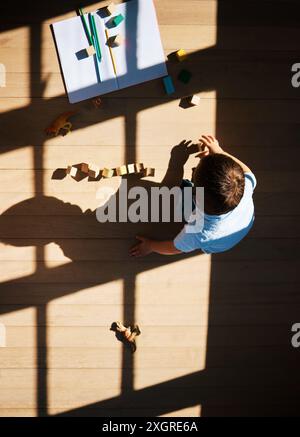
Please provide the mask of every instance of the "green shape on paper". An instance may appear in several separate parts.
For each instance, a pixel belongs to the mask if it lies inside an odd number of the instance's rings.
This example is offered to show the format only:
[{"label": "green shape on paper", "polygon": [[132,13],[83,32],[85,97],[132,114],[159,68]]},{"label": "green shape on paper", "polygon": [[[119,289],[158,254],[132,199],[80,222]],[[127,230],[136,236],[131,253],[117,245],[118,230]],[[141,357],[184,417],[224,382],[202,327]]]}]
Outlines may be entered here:
[{"label": "green shape on paper", "polygon": [[120,15],[115,16],[112,21],[113,26],[115,26],[115,27],[119,25],[124,19],[124,18],[122,14],[118,14]]}]

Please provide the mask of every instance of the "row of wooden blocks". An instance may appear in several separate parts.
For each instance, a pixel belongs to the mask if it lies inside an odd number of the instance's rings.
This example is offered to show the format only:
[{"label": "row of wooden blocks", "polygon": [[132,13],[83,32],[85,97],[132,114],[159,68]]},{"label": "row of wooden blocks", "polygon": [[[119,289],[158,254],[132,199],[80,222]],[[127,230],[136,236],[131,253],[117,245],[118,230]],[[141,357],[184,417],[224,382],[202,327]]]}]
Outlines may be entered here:
[{"label": "row of wooden blocks", "polygon": [[79,171],[86,174],[90,177],[95,179],[101,176],[106,178],[110,178],[114,176],[123,176],[129,174],[137,174],[141,173],[145,176],[155,176],[155,168],[144,167],[143,163],[138,163],[123,165],[114,169],[110,168],[104,168],[102,171],[97,165],[93,164],[82,163],[80,166],[68,166],[66,171],[70,176],[75,177],[77,176]]}]

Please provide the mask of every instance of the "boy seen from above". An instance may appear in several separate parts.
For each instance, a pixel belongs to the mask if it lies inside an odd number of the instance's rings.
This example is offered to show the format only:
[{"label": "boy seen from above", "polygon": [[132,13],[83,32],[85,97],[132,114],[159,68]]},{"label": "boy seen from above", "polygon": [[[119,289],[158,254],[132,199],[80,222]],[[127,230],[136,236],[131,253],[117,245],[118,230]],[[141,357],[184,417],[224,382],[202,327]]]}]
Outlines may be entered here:
[{"label": "boy seen from above", "polygon": [[[201,159],[193,174],[194,187],[204,187],[204,225],[200,231],[195,233],[188,232],[186,224],[174,240],[160,241],[138,236],[139,243],[134,246],[129,253],[133,256],[144,256],[153,252],[166,255],[178,254],[184,252],[190,252],[198,249],[207,254],[222,252],[230,249],[245,237],[253,225],[254,215],[253,192],[256,186],[256,178],[248,166],[222,149],[217,139],[210,135],[201,135],[200,142],[202,150],[198,155]],[[183,168],[190,154],[190,142],[183,142],[180,146],[185,149],[185,154],[181,154],[180,169],[177,173],[178,185],[182,183]],[[175,150],[171,155],[169,167],[176,164],[178,170],[178,155]]]}]

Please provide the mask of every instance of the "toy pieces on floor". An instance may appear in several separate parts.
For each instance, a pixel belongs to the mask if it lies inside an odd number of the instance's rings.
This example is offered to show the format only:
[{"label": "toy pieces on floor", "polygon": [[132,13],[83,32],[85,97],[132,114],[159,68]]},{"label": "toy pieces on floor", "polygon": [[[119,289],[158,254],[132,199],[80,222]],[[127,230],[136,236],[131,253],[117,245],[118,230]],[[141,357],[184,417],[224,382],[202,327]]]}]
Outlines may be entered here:
[{"label": "toy pieces on floor", "polygon": [[113,169],[105,168],[102,171],[102,177],[106,178],[110,178],[114,176],[114,171]]},{"label": "toy pieces on floor", "polygon": [[88,174],[88,176],[95,179],[96,177],[97,179],[100,174],[100,169],[97,165],[93,164],[81,163],[81,168],[80,168],[83,173]]},{"label": "toy pieces on floor", "polygon": [[105,178],[110,178],[116,175],[119,176],[123,176],[129,174],[140,174],[140,173],[144,176],[154,176],[156,170],[152,168],[144,168],[144,163],[134,163],[120,166],[115,169],[109,168],[105,168],[101,171],[99,167],[95,164],[81,163],[79,167],[71,166],[68,167],[66,172],[74,177],[78,175],[77,171],[79,170],[83,173],[94,179],[97,179],[101,172],[101,176]]},{"label": "toy pieces on floor", "polygon": [[144,164],[142,163],[136,163],[134,164],[135,168],[135,173],[141,173],[144,169]]},{"label": "toy pieces on floor", "polygon": [[148,168],[150,167],[146,168],[145,168],[142,173],[143,173],[143,176],[146,177],[150,176],[153,177],[155,176],[155,169],[153,168]]},{"label": "toy pieces on floor", "polygon": [[93,164],[89,164],[88,167],[88,173],[89,177],[96,179],[100,174],[100,169],[97,165]]},{"label": "toy pieces on floor", "polygon": [[178,61],[180,61],[180,62],[186,59],[188,55],[187,54],[185,50],[184,49],[180,49],[175,52],[175,55]]},{"label": "toy pieces on floor", "polygon": [[133,163],[125,165],[116,168],[116,173],[118,176],[122,176],[128,174],[136,174],[141,173],[144,169],[144,164],[142,163]]},{"label": "toy pieces on floor", "polygon": [[71,116],[72,116],[77,112],[72,111],[66,112],[65,112],[59,115],[48,128],[44,129],[47,135],[52,135],[56,136],[60,133],[61,129],[67,131],[62,135],[65,135],[71,131],[72,125],[68,120]]},{"label": "toy pieces on floor", "polygon": [[192,74],[187,70],[183,69],[183,71],[182,69],[178,75],[178,80],[182,82],[183,83],[187,84],[190,80],[192,76]]},{"label": "toy pieces on floor", "polygon": [[200,104],[200,97],[196,95],[192,95],[192,96],[187,97],[187,101],[190,105],[191,106],[196,106]]},{"label": "toy pieces on floor", "polygon": [[116,173],[118,176],[122,176],[127,174],[127,169],[126,165],[122,165],[122,166],[116,168]]},{"label": "toy pieces on floor", "polygon": [[165,90],[165,92],[169,95],[174,93],[175,92],[175,88],[171,76],[167,75],[169,76],[167,76],[163,78],[163,82]]},{"label": "toy pieces on floor", "polygon": [[76,177],[78,173],[78,168],[74,166],[68,166],[66,170],[66,173],[73,177]]},{"label": "toy pieces on floor", "polygon": [[135,169],[135,164],[128,164],[127,166],[127,170],[128,174],[134,174],[136,172]]},{"label": "toy pieces on floor", "polygon": [[117,321],[112,324],[110,329],[116,333],[116,337],[131,349],[132,353],[136,351],[136,342],[135,338],[141,334],[141,332],[138,325],[129,326],[127,327],[123,325],[120,321]]},{"label": "toy pieces on floor", "polygon": [[88,174],[89,170],[89,164],[85,163],[81,163],[81,171],[84,173]]}]

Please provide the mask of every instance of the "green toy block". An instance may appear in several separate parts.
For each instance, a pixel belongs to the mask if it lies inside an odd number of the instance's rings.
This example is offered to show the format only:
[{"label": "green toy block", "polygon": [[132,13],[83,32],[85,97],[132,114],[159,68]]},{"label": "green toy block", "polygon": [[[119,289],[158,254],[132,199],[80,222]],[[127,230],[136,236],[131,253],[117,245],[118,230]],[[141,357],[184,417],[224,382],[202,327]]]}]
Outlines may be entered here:
[{"label": "green toy block", "polygon": [[115,25],[115,27],[119,25],[124,19],[123,15],[121,14],[119,14],[113,18],[111,22],[114,27]]},{"label": "green toy block", "polygon": [[192,74],[187,70],[183,70],[185,69],[181,70],[178,76],[178,80],[179,80],[184,83],[187,84],[190,80],[192,76]]}]

